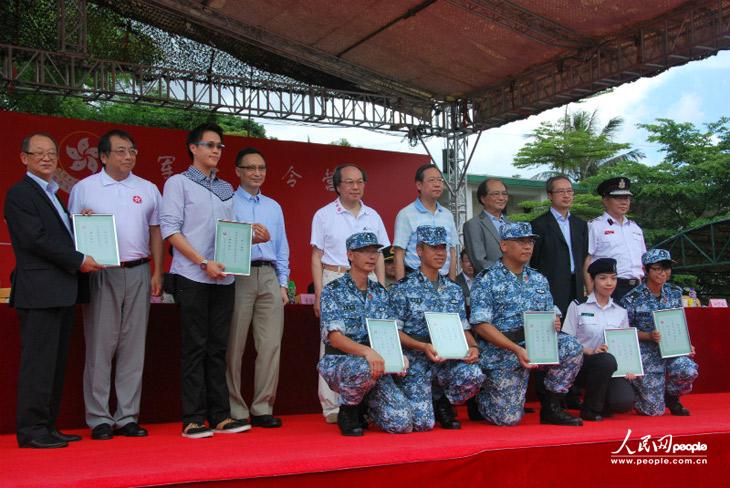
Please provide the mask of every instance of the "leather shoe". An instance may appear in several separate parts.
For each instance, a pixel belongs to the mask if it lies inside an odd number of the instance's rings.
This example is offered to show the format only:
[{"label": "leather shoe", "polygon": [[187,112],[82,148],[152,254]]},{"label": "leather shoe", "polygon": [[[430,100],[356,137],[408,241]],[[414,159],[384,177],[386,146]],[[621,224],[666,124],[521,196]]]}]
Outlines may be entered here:
[{"label": "leather shoe", "polygon": [[592,421],[601,421],[603,420],[603,416],[601,414],[597,414],[592,411],[588,410],[581,410],[580,416],[583,420]]},{"label": "leather shoe", "polygon": [[251,425],[255,427],[270,428],[278,428],[282,426],[282,422],[280,418],[274,417],[271,415],[261,415],[257,416],[252,414],[251,419]]},{"label": "leather shoe", "polygon": [[103,424],[98,425],[92,429],[91,438],[94,440],[109,440],[113,438],[113,433],[112,429],[110,425],[106,423],[101,423]]},{"label": "leather shoe", "polygon": [[51,429],[49,432],[52,437],[60,441],[69,442],[79,441],[83,438],[81,436],[73,434],[66,434],[61,432],[56,429]]},{"label": "leather shoe", "polygon": [[148,431],[140,426],[135,422],[130,422],[120,428],[114,430],[114,435],[118,435],[130,437],[144,437],[148,435]]},{"label": "leather shoe", "polygon": [[55,437],[49,433],[38,437],[23,441],[18,443],[20,448],[34,448],[38,449],[53,448],[60,448],[67,447],[68,443]]}]

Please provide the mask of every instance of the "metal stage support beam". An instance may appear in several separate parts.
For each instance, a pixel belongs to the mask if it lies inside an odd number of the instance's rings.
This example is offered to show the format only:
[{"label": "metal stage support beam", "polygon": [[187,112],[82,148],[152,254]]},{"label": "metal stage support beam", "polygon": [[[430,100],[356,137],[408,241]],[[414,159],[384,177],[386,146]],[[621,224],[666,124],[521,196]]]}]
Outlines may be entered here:
[{"label": "metal stage support beam", "polygon": [[457,229],[460,233],[466,220],[467,210],[466,201],[469,196],[465,174],[466,175],[468,156],[468,136],[463,133],[455,132],[446,136],[445,140],[446,144],[443,161],[444,169],[444,175],[449,192],[449,207],[454,217]]}]

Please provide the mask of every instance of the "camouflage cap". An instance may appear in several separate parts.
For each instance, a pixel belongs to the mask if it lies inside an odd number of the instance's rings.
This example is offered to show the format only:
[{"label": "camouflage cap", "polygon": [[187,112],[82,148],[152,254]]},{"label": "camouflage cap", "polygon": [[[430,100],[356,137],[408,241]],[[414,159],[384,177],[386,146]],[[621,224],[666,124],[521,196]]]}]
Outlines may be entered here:
[{"label": "camouflage cap", "polygon": [[346,250],[355,250],[370,246],[376,246],[381,249],[383,245],[379,243],[375,234],[371,232],[361,232],[353,234],[347,238],[346,243]]},{"label": "camouflage cap", "polygon": [[671,258],[670,252],[668,250],[660,249],[651,249],[643,254],[641,259],[643,265],[647,265],[652,264],[659,262],[666,261],[674,262]]},{"label": "camouflage cap", "polygon": [[441,226],[422,225],[417,227],[416,232],[416,242],[426,244],[430,246],[447,245],[448,241],[446,230],[445,228]]},{"label": "camouflage cap", "polygon": [[502,240],[508,240],[525,238],[529,237],[536,238],[540,236],[533,233],[531,225],[527,222],[515,222],[513,223],[506,223],[501,227],[500,234]]}]

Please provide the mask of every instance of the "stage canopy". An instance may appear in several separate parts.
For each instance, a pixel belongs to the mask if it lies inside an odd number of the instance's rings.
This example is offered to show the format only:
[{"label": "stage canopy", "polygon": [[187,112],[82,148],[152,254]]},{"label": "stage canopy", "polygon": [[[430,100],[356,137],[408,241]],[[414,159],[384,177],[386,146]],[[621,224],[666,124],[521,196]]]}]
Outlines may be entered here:
[{"label": "stage canopy", "polygon": [[[314,86],[385,96],[384,103],[416,116],[436,134],[456,130],[474,131],[503,124],[644,76],[652,76],[672,66],[708,56],[730,46],[730,0],[693,1],[679,0],[398,0],[343,1],[337,0],[137,0],[123,2],[96,0],[125,15],[226,51],[252,66]],[[449,103],[458,103],[458,109],[448,111],[449,120],[440,117]]]}]

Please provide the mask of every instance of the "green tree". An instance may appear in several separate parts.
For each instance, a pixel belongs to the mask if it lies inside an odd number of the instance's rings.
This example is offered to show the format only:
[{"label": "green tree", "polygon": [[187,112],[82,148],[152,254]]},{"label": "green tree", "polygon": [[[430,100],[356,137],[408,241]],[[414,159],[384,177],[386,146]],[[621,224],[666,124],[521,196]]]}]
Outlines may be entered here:
[{"label": "green tree", "polygon": [[528,136],[532,140],[519,150],[513,164],[520,169],[541,166],[548,166],[550,170],[539,175],[541,177],[547,177],[559,173],[566,174],[575,181],[581,181],[586,178],[597,174],[600,168],[610,166],[623,161],[637,161],[645,156],[637,149],[630,150],[630,144],[614,142],[614,138],[624,121],[619,117],[611,118],[604,127],[600,128],[598,123],[597,112],[578,111],[571,114],[566,110],[565,115],[555,122],[544,122]]},{"label": "green tree", "polygon": [[341,138],[334,141],[330,142],[330,145],[334,145],[346,147],[353,147],[351,143],[345,138]]}]

